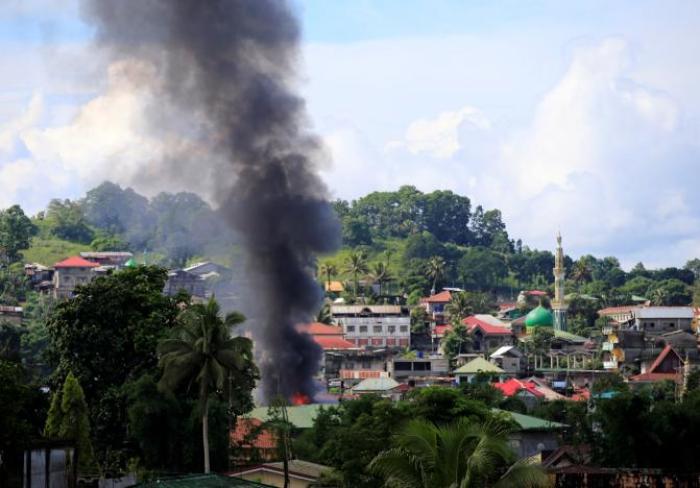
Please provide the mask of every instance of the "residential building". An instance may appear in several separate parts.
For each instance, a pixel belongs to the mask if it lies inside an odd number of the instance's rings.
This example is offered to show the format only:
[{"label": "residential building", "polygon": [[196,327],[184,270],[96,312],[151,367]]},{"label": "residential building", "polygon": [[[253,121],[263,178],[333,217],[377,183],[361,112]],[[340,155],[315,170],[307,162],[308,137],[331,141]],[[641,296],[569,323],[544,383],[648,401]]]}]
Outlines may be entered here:
[{"label": "residential building", "polygon": [[502,346],[489,356],[490,361],[501,368],[507,373],[515,374],[521,372],[523,357],[523,353],[514,346],[510,345]]},{"label": "residential building", "polygon": [[102,252],[80,252],[80,256],[85,259],[98,263],[101,266],[107,266],[115,268],[122,268],[129,260],[133,258],[133,254],[130,252],[123,252],[125,251],[115,252],[108,251]]},{"label": "residential building", "polygon": [[633,312],[637,305],[625,305],[623,306],[607,307],[598,311],[598,315],[601,317],[607,317],[611,320],[620,324],[626,323],[630,321],[634,316]]},{"label": "residential building", "polygon": [[168,272],[167,280],[165,284],[163,293],[168,296],[174,296],[181,291],[184,291],[194,297],[203,298],[206,296],[205,291],[205,286],[204,281],[200,275],[193,274],[181,269],[176,269]]},{"label": "residential building", "polygon": [[514,412],[509,412],[495,409],[496,411],[510,417],[516,425],[516,429],[509,435],[509,443],[520,459],[529,458],[543,451],[551,451],[556,450],[559,446],[559,442],[560,432],[567,427],[567,425],[542,419],[535,417]]},{"label": "residential building", "polygon": [[287,469],[289,480],[289,484],[285,486],[285,470],[283,461],[272,462],[250,466],[234,471],[231,475],[243,479],[265,484],[267,486],[282,488],[286,487],[291,488],[307,488],[313,486],[317,486],[316,483],[323,472],[332,469],[326,466],[296,459],[290,459],[287,464]]},{"label": "residential building", "polygon": [[628,379],[632,383],[647,383],[659,381],[670,380],[680,384],[681,383],[683,367],[685,363],[683,358],[674,350],[672,346],[666,345],[649,368],[644,367],[640,374],[632,376]]},{"label": "residential building", "polygon": [[349,383],[358,382],[366,378],[371,378],[390,377],[387,368],[387,363],[393,356],[392,351],[387,349],[359,348],[355,346],[351,349],[330,351],[326,352],[326,376],[330,378],[336,377],[345,380]]},{"label": "residential building", "polygon": [[394,358],[388,361],[387,365],[387,369],[391,377],[399,381],[410,379],[419,379],[429,377],[444,377],[449,375],[449,360],[445,357],[432,356],[430,357],[404,358]]},{"label": "residential building", "polygon": [[403,348],[410,347],[410,316],[407,308],[396,305],[355,305],[333,304],[330,309],[333,321],[343,327],[345,339],[359,346],[364,346],[380,348],[385,348],[399,347]]},{"label": "residential building", "polygon": [[43,265],[39,263],[29,263],[24,265],[24,274],[28,281],[29,285],[33,290],[41,292],[50,292],[53,288],[53,281],[54,269]]},{"label": "residential building", "polygon": [[481,357],[477,357],[455,370],[453,373],[458,384],[465,382],[470,384],[479,375],[488,375],[496,377],[505,374],[504,370],[492,363]]},{"label": "residential building", "polygon": [[0,323],[4,322],[8,322],[19,326],[22,322],[23,316],[23,308],[18,306],[4,305],[0,305]]},{"label": "residential building", "polygon": [[506,345],[513,345],[515,340],[511,330],[507,325],[493,316],[480,314],[471,316],[464,319],[462,323],[467,326],[468,332],[472,340],[470,347],[472,351],[486,354],[499,348]]},{"label": "residential building", "polygon": [[450,303],[452,294],[450,290],[444,290],[429,297],[420,298],[420,304],[425,307],[426,311],[429,315],[432,326],[441,325],[447,323],[447,319],[445,315],[445,307]]},{"label": "residential building", "polygon": [[648,334],[660,334],[670,332],[677,330],[692,330],[691,325],[694,318],[693,307],[671,307],[652,306],[648,307],[639,307],[634,310],[632,329],[642,331]]},{"label": "residential building", "polygon": [[99,266],[97,263],[85,259],[79,256],[74,256],[54,264],[53,287],[54,298],[64,299],[72,297],[77,286],[84,285],[92,281],[96,276],[93,270]]},{"label": "residential building", "polygon": [[376,395],[394,400],[399,400],[404,392],[400,384],[394,378],[368,378],[363,380],[352,388],[352,393],[359,396],[369,394]]},{"label": "residential building", "polygon": [[316,322],[300,327],[300,329],[311,335],[315,342],[321,347],[323,351],[319,373],[326,379],[338,378],[343,365],[343,361],[346,352],[359,349],[355,344],[344,339],[344,335],[342,327],[329,325]]},{"label": "residential building", "polygon": [[185,272],[201,277],[205,280],[212,277],[217,277],[221,276],[226,277],[230,277],[232,273],[231,269],[221,265],[208,261],[196,263],[188,267],[184,268]]}]

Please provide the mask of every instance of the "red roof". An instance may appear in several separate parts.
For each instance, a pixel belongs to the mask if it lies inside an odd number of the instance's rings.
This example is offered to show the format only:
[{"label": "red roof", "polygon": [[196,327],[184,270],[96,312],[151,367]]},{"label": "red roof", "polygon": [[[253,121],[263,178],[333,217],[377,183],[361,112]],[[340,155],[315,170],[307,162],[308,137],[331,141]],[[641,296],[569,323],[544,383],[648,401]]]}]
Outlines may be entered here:
[{"label": "red roof", "polygon": [[511,335],[512,333],[511,329],[504,326],[499,326],[489,323],[474,316],[471,316],[464,319],[463,322],[468,328],[469,332],[472,332],[475,328],[479,328],[487,335]]},{"label": "red roof", "polygon": [[626,305],[624,306],[607,307],[598,311],[598,315],[608,315],[624,313],[630,313],[633,309],[638,307],[634,305]]},{"label": "red roof", "polygon": [[446,290],[429,297],[425,297],[421,299],[421,303],[449,303],[451,300],[451,291]]},{"label": "red roof", "polygon": [[343,331],[342,327],[329,325],[317,322],[307,324],[301,327],[301,329],[309,334],[314,336],[321,335],[343,336]]},{"label": "red roof", "polygon": [[505,302],[507,303],[503,303],[499,304],[499,310],[501,311],[505,311],[517,308],[517,302]]},{"label": "red roof", "polygon": [[441,325],[436,325],[434,329],[434,332],[435,336],[440,337],[444,336],[444,334],[451,330],[452,330],[452,326],[448,324],[445,324]]},{"label": "red roof", "polygon": [[683,364],[683,360],[674,349],[670,345],[666,345],[650,367],[647,372],[642,374],[631,376],[629,380],[634,382],[641,381],[653,381],[674,380],[678,381],[681,377],[681,373],[680,370],[675,372],[657,372],[657,371],[667,357],[672,354],[677,357],[681,365]]},{"label": "red roof", "polygon": [[501,391],[507,398],[515,395],[523,389],[537,397],[542,397],[545,395],[537,389],[537,384],[531,381],[521,381],[513,378],[501,383],[495,383],[491,385]]},{"label": "red roof", "polygon": [[590,390],[586,389],[587,388],[583,388],[581,389],[576,391],[571,397],[572,400],[577,401],[587,401],[590,397]]},{"label": "red roof", "polygon": [[344,349],[355,349],[357,346],[353,343],[346,340],[344,338],[330,335],[314,335],[313,338],[315,342],[321,346],[325,350]]},{"label": "red roof", "polygon": [[73,256],[59,262],[54,265],[55,268],[87,268],[98,267],[99,264],[85,259],[79,256]]},{"label": "red roof", "polygon": [[[261,420],[254,418],[238,417],[235,428],[230,435],[231,441],[243,447],[262,449],[269,449],[277,447],[277,441],[275,435],[269,430],[261,427],[263,423]],[[256,430],[258,434],[253,438],[253,434]]]},{"label": "red roof", "polygon": [[531,290],[529,291],[525,291],[525,295],[536,296],[546,296],[547,294],[547,292],[546,291],[536,290]]}]

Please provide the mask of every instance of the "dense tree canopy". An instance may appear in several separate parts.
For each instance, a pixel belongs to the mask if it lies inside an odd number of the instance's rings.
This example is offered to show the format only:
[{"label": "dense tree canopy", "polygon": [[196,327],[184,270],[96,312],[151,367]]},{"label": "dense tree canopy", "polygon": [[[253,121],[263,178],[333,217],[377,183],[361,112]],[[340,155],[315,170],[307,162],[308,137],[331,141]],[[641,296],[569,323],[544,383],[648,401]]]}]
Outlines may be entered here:
[{"label": "dense tree canopy", "polygon": [[19,205],[14,205],[4,210],[0,210],[0,264],[8,264],[17,261],[21,258],[21,251],[29,248],[31,239],[37,232],[37,228],[25,214]]}]

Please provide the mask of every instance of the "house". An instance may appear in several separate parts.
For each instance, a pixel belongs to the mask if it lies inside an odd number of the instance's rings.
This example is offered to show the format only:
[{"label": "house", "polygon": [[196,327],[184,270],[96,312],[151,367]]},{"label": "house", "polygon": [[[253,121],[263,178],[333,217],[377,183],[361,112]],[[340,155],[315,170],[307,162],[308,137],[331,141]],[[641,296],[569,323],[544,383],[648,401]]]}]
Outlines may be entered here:
[{"label": "house", "polygon": [[184,271],[195,275],[204,277],[205,279],[210,276],[216,275],[223,276],[228,276],[233,272],[230,268],[208,261],[196,263],[188,267],[184,268]]},{"label": "house", "polygon": [[[389,377],[387,370],[387,363],[393,356],[392,350],[386,349],[362,348],[354,347],[350,349],[330,351],[326,352],[326,373],[327,377],[338,377],[351,383],[362,380],[366,378],[382,378]],[[331,370],[331,362],[334,366]],[[334,376],[334,372],[338,373]]]},{"label": "house", "polygon": [[24,265],[24,274],[28,281],[30,287],[34,290],[41,292],[49,292],[53,287],[53,281],[54,269],[50,268],[39,263],[29,263]]},{"label": "house", "polygon": [[515,339],[510,328],[498,319],[489,315],[473,315],[464,319],[463,322],[467,327],[469,334],[472,339],[471,350],[475,352],[486,353],[493,351],[503,346],[512,345]]},{"label": "house", "polygon": [[[285,482],[284,461],[277,461],[251,466],[231,472],[231,476],[235,476],[244,479],[264,483],[268,486],[282,488],[286,487]],[[317,481],[323,472],[331,470],[330,467],[306,461],[296,459],[288,460],[289,488],[307,488],[312,486],[316,486]]]},{"label": "house", "polygon": [[337,378],[340,370],[343,366],[344,352],[358,349],[355,344],[344,339],[344,335],[342,327],[315,322],[300,327],[301,330],[311,335],[314,341],[322,348],[323,352],[321,362],[320,374],[326,379]]},{"label": "house", "polygon": [[483,374],[497,376],[504,374],[504,370],[481,357],[477,357],[462,366],[453,372],[455,376],[458,384],[464,382],[471,383],[478,375]]},{"label": "house", "polygon": [[493,383],[492,386],[502,392],[505,397],[515,397],[521,399],[529,409],[533,408],[538,402],[543,401],[565,400],[566,397],[556,392],[540,381],[534,378],[525,379],[523,380],[512,378],[506,381],[498,383]]},{"label": "house", "polygon": [[692,322],[694,318],[693,307],[675,307],[651,306],[649,307],[639,307],[634,310],[634,314],[632,327],[634,330],[643,331],[648,334],[660,334],[670,332],[677,330],[692,330]]},{"label": "house", "polygon": [[635,383],[647,383],[667,380],[671,380],[677,383],[681,383],[683,367],[685,363],[678,353],[671,346],[667,344],[650,367],[642,369],[641,373],[630,377],[628,382]]},{"label": "house", "polygon": [[193,274],[181,269],[176,269],[168,272],[168,276],[164,288],[163,293],[168,296],[176,296],[180,291],[184,291],[194,297],[205,298],[205,290],[204,281],[200,275]]},{"label": "house", "polygon": [[441,325],[447,322],[445,315],[445,307],[450,303],[452,294],[450,290],[444,290],[428,297],[421,298],[420,303],[425,309],[428,314],[433,325]]},{"label": "house", "polygon": [[106,266],[116,268],[124,267],[129,260],[133,258],[133,254],[130,252],[80,252],[80,256],[85,259],[96,263],[102,266]]},{"label": "house", "polygon": [[238,462],[250,462],[276,460],[278,456],[278,439],[276,434],[271,430],[264,426],[264,421],[257,418],[237,417],[235,427],[230,433],[230,442],[234,460]]},{"label": "house", "polygon": [[602,309],[597,312],[600,317],[607,317],[608,319],[618,323],[619,324],[625,323],[631,321],[634,316],[634,311],[637,305],[623,305],[625,306],[607,307]]},{"label": "house", "polygon": [[407,307],[395,305],[355,305],[333,304],[330,309],[333,321],[343,327],[345,339],[359,346],[365,346],[381,348],[403,348],[410,347],[410,316]]},{"label": "house", "polygon": [[444,357],[436,357],[398,358],[393,358],[387,362],[387,369],[391,377],[397,380],[416,379],[431,377],[444,377],[449,375],[449,360]]},{"label": "house", "polygon": [[0,323],[4,322],[8,322],[17,325],[21,325],[23,317],[23,308],[18,306],[0,305]]},{"label": "house", "polygon": [[54,265],[53,285],[54,298],[64,299],[72,297],[77,286],[84,285],[92,281],[96,276],[93,270],[100,265],[79,256],[73,256],[59,262]]},{"label": "house", "polygon": [[370,394],[392,399],[393,400],[399,400],[403,393],[398,382],[392,378],[368,378],[363,380],[352,388],[352,392],[358,396]]},{"label": "house", "polygon": [[506,346],[502,346],[489,356],[490,361],[501,368],[507,373],[517,373],[521,371],[521,362],[524,354],[514,346],[510,345]]},{"label": "house", "polygon": [[559,435],[562,430],[568,427],[567,425],[542,419],[535,417],[514,412],[495,409],[493,410],[511,420],[515,425],[515,429],[509,436],[509,443],[516,453],[519,458],[528,458],[544,451],[551,451],[556,450],[559,446]]}]

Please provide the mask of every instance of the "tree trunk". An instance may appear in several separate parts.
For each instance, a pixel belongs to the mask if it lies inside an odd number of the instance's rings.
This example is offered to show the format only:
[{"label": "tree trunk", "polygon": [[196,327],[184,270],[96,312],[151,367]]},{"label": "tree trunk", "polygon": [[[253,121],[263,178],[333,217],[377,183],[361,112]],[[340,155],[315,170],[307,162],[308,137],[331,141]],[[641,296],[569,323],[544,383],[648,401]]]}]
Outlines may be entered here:
[{"label": "tree trunk", "polygon": [[204,473],[206,474],[210,473],[210,457],[208,437],[208,398],[205,398],[203,403],[202,424],[202,439],[203,443],[204,463]]}]

